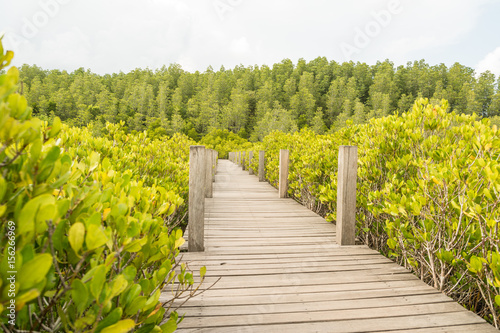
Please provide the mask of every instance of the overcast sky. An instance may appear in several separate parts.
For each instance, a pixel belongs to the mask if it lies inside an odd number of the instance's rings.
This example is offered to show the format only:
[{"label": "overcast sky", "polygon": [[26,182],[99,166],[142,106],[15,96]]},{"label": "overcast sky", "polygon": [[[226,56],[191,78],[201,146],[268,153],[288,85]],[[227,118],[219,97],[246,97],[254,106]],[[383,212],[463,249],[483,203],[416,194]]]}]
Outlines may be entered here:
[{"label": "overcast sky", "polygon": [[4,45],[16,52],[14,65],[35,64],[45,69],[64,69],[71,71],[80,67],[88,68],[100,74],[131,70],[135,68],[156,68],[176,62],[188,71],[205,70],[210,64],[216,71],[222,65],[229,69],[239,65],[271,65],[289,57],[295,64],[300,57],[310,61],[319,56],[340,62],[353,60],[371,64],[388,59],[399,65],[410,61],[424,59],[431,65],[443,63],[449,66],[456,62],[475,68],[477,72],[488,70],[500,75],[500,0],[306,0],[65,0],[2,0],[0,7],[0,31],[5,32]]}]

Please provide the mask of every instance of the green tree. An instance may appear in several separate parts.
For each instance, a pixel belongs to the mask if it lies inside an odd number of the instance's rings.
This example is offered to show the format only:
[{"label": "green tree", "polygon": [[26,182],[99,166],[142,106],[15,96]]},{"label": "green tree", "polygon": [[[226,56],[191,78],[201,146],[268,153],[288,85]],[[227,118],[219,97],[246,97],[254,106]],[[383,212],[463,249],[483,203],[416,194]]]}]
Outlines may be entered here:
[{"label": "green tree", "polygon": [[256,140],[261,140],[270,133],[274,131],[280,131],[286,133],[291,133],[297,131],[298,129],[294,116],[291,112],[281,107],[281,105],[276,101],[272,110],[267,112],[261,120],[257,123],[253,138],[251,139]]}]

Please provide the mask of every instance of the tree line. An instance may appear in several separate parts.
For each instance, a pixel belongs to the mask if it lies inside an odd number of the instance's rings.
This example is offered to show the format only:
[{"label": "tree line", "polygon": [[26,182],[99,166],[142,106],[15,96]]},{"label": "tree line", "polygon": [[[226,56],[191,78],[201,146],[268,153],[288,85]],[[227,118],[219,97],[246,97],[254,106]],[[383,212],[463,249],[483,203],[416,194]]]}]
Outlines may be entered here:
[{"label": "tree line", "polygon": [[71,72],[56,70],[45,70],[37,66],[24,65],[20,69],[22,84],[21,89],[33,109],[34,115],[43,118],[57,116],[71,125],[90,126],[97,133],[102,131],[106,122],[115,123],[123,121],[130,132],[148,130],[149,135],[183,133],[197,140],[214,129],[227,130],[252,141],[258,141],[274,130],[291,132],[307,127],[318,133],[334,131],[350,123],[361,124],[369,119],[407,111],[418,97],[428,98],[432,101],[448,100],[452,111],[492,118],[493,123],[500,122],[500,79],[488,71],[478,75],[473,69],[457,63],[448,68],[445,64],[431,66],[423,60],[410,62],[405,66],[396,66],[388,60],[371,65],[363,63],[329,61],[323,56],[308,62],[301,58],[295,65],[289,58],[270,66],[238,66],[233,69],[220,68],[217,72],[210,67],[204,72],[187,72],[176,63],[156,70],[138,69],[125,73],[99,75],[83,68]]}]

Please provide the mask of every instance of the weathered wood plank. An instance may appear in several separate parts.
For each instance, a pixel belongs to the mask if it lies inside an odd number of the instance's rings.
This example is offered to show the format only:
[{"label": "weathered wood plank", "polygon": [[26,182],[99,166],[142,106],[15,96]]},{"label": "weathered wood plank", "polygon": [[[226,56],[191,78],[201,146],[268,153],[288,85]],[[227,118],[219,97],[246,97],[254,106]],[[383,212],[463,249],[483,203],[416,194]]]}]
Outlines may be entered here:
[{"label": "weathered wood plank", "polygon": [[[272,304],[268,307],[261,307],[261,313],[245,315],[246,316],[213,316],[208,320],[204,317],[190,317],[190,322],[183,322],[182,327],[191,328],[212,326],[219,328],[227,326],[244,326],[265,323],[266,325],[296,323],[304,323],[334,321],[341,321],[345,322],[351,320],[363,323],[363,319],[387,319],[383,322],[396,321],[394,317],[405,316],[409,316],[413,319],[425,315],[429,315],[440,317],[438,314],[460,313],[460,309],[453,311],[448,308],[446,303],[427,303],[425,304],[403,306],[392,306],[372,308],[356,309],[339,309],[326,311],[310,311],[306,308],[301,311],[292,311],[288,313],[269,313],[275,308]],[[370,331],[385,329],[385,327],[380,325],[378,326],[371,326]],[[469,317],[467,323],[479,323],[480,321]]]},{"label": "weathered wood plank", "polygon": [[[491,326],[485,323],[478,317],[470,313],[461,312],[419,315],[418,316],[404,315],[395,315],[392,317],[342,320],[332,321],[323,320],[315,322],[311,320],[306,323],[297,323],[292,320],[288,323],[270,325],[266,323],[262,323],[255,325],[251,325],[219,327],[198,328],[190,332],[217,332],[223,333],[230,332],[260,332],[264,333],[271,332],[329,332],[333,333],[340,332],[346,333],[357,332],[386,332],[398,330],[405,332],[409,329],[415,329],[424,328],[428,329],[435,328],[439,328],[438,332],[456,332],[452,329],[446,327],[469,327],[474,329],[466,332],[499,332]],[[189,332],[182,329],[182,323],[180,332]]]}]

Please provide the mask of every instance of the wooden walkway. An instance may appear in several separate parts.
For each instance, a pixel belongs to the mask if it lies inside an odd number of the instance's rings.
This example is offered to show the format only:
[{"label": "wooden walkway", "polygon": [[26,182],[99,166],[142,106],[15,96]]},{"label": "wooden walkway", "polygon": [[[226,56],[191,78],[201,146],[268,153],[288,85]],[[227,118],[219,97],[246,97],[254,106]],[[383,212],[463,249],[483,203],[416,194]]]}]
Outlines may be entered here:
[{"label": "wooden walkway", "polygon": [[402,267],[365,246],[340,247],[335,240],[335,226],[291,199],[279,199],[277,190],[266,183],[259,183],[257,176],[252,176],[227,160],[220,160],[216,177],[213,199],[206,199],[205,226],[205,253],[185,253],[184,258],[194,270],[206,264],[207,270],[206,286],[221,278],[214,287],[186,303],[179,312],[186,317],[179,327],[178,332],[499,332],[476,315],[466,310],[446,296],[421,281]]}]

